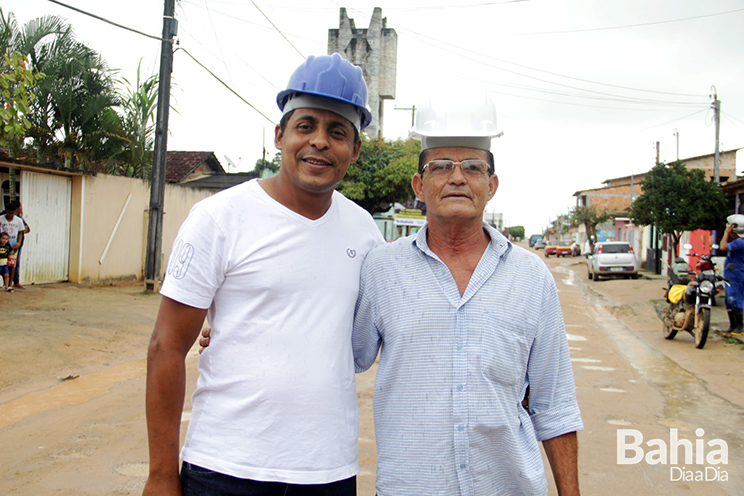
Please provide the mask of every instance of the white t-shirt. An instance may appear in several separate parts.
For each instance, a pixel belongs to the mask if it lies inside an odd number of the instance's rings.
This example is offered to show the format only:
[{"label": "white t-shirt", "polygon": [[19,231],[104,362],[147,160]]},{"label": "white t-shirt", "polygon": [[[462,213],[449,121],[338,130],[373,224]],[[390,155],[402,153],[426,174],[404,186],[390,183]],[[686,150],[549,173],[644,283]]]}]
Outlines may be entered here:
[{"label": "white t-shirt", "polygon": [[358,473],[357,453],[358,417],[351,338],[354,308],[358,292],[360,268],[367,251],[384,241],[371,215],[335,191],[330,208],[322,218],[313,221],[294,212],[272,199],[255,180],[225,190],[195,205],[179,231],[161,291],[163,295],[192,307],[209,308],[208,318],[212,331],[211,344],[200,357],[198,387],[192,398],[192,412],[187,437],[181,455],[185,461],[240,478],[301,484],[320,484],[348,478]]},{"label": "white t-shirt", "polygon": [[18,216],[14,216],[12,221],[8,221],[5,215],[1,215],[0,218],[0,231],[7,233],[9,237],[9,244],[13,247],[18,241],[18,236],[19,232],[23,232],[25,229],[25,225],[23,220]]}]

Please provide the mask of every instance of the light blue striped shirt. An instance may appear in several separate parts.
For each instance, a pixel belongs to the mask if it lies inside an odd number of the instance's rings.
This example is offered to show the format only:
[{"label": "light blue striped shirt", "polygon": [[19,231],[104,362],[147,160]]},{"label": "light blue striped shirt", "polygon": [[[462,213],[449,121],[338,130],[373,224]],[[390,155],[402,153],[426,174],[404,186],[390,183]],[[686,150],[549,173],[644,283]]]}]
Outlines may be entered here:
[{"label": "light blue striped shirt", "polygon": [[[363,264],[353,335],[353,344],[357,373],[370,368],[381,345],[380,362],[374,390],[374,417],[378,457],[376,486],[379,496],[442,496],[547,495],[547,482],[538,442],[582,429],[562,315],[554,281],[545,264],[535,255],[513,245],[493,228],[483,224],[491,239],[462,297],[448,268],[426,245],[426,227],[417,234],[371,250]],[[529,385],[529,415],[520,404]]]}]

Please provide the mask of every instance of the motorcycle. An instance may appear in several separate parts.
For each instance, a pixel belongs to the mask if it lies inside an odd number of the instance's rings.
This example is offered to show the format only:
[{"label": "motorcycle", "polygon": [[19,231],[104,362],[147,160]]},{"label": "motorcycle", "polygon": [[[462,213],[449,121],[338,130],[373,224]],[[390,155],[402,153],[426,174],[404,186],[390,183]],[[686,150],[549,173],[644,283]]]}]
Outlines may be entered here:
[{"label": "motorcycle", "polygon": [[[693,336],[696,348],[702,349],[707,341],[710,323],[711,304],[716,292],[716,282],[726,280],[715,273],[715,268],[706,268],[698,274],[689,270],[683,258],[677,258],[672,266],[672,270],[668,286],[665,290],[665,298],[668,304],[665,309],[660,303],[655,305],[656,312],[663,324],[662,331],[664,338],[669,340],[673,339],[679,331],[687,331]],[[696,275],[695,280],[690,280],[692,274]],[[685,249],[690,249],[691,245],[685,245]]]},{"label": "motorcycle", "polygon": [[[695,280],[710,280],[714,285],[714,294],[710,301],[711,306],[716,306],[716,298],[717,294],[723,291],[723,284],[719,282],[721,280],[715,276],[718,270],[712,262],[710,254],[702,255],[691,253],[688,255],[699,257],[698,261],[695,268]],[[715,244],[710,247],[713,249],[717,249],[719,245]],[[685,245],[686,247],[691,245]]]}]

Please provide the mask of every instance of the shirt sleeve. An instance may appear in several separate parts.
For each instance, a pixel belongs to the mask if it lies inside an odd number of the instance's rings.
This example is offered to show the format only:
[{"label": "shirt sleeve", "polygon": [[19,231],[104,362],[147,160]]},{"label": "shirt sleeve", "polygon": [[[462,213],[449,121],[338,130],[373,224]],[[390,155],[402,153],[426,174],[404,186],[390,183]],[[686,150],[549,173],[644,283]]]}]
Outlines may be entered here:
[{"label": "shirt sleeve", "polygon": [[538,441],[542,441],[583,429],[583,425],[576,397],[576,389],[562,314],[554,280],[548,276],[544,278],[542,305],[537,331],[530,354],[527,374],[530,388],[529,397],[530,414]]},{"label": "shirt sleeve", "polygon": [[369,369],[376,359],[381,343],[381,337],[377,328],[375,314],[373,280],[368,276],[372,271],[372,257],[368,254],[362,265],[358,298],[356,303],[353,329],[352,334],[352,346],[356,373],[360,373]]},{"label": "shirt sleeve", "polygon": [[224,281],[226,270],[224,263],[226,259],[225,253],[228,249],[225,236],[212,216],[198,203],[193,208],[182,225],[174,242],[165,277],[160,293],[165,296],[186,305],[203,309],[209,308],[217,291]]},{"label": "shirt sleeve", "polygon": [[734,252],[740,250],[744,247],[744,238],[738,238],[736,239],[728,242],[727,252]]}]

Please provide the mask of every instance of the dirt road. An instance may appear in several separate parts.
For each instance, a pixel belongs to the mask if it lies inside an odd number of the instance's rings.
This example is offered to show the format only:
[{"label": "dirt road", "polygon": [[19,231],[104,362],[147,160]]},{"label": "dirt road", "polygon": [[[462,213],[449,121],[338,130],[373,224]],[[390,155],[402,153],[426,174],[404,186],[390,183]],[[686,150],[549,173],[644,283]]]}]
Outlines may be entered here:
[{"label": "dirt road", "polygon": [[[139,285],[89,288],[66,284],[31,287],[4,296],[1,333],[5,351],[0,368],[0,494],[45,495],[140,495],[147,472],[147,451],[144,414],[145,354],[160,297],[143,294]],[[616,464],[616,434],[618,428],[637,429],[646,439],[669,439],[669,428],[679,428],[680,436],[695,441],[696,428],[705,428],[705,439],[726,438],[732,459],[743,452],[737,430],[744,401],[740,379],[744,370],[741,346],[714,339],[702,350],[696,350],[687,335],[666,342],[649,300],[660,298],[660,281],[639,280],[589,281],[584,278],[582,259],[547,260],[555,274],[564,310],[579,396],[586,428],[580,435],[582,494],[739,494],[732,487],[742,487],[739,469],[728,469],[735,482],[671,482],[668,465]],[[359,495],[373,495],[375,456],[371,406],[375,369],[357,376],[361,422]],[[195,385],[198,355],[194,349],[188,357],[189,394]],[[184,433],[191,410],[187,401],[184,413]],[[720,306],[714,313],[714,321],[723,321]]]}]

